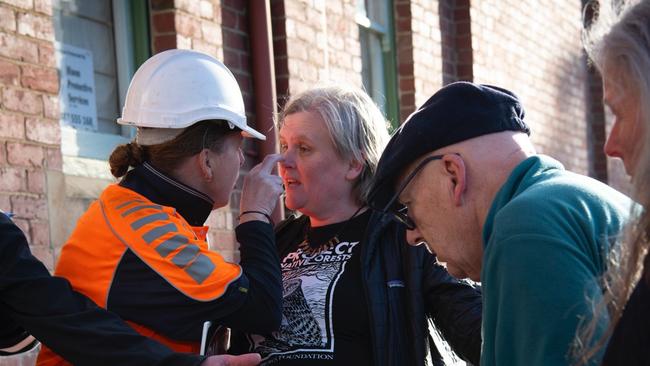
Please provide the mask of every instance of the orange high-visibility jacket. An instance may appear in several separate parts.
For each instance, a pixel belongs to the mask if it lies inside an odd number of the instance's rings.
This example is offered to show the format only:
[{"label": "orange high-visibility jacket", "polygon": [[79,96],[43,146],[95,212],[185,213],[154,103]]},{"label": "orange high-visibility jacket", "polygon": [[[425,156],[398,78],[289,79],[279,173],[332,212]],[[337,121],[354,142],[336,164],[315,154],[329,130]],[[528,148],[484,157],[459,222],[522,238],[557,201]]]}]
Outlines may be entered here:
[{"label": "orange high-visibility jacket", "polygon": [[[192,227],[171,207],[158,205],[132,190],[114,184],[106,188],[98,200],[92,203],[87,212],[80,218],[73,234],[63,248],[54,275],[66,277],[71,283],[74,289],[86,295],[101,307],[107,308],[109,294],[117,268],[124,254],[129,250],[178,291],[190,299],[197,301],[209,301],[217,299],[223,295],[230,284],[237,280],[242,274],[241,266],[225,261],[218,253],[209,251],[206,239],[207,227]],[[129,323],[141,334],[158,340],[179,352],[198,352],[198,343],[174,341],[134,322]],[[44,346],[38,358],[38,366],[68,364]]]}]

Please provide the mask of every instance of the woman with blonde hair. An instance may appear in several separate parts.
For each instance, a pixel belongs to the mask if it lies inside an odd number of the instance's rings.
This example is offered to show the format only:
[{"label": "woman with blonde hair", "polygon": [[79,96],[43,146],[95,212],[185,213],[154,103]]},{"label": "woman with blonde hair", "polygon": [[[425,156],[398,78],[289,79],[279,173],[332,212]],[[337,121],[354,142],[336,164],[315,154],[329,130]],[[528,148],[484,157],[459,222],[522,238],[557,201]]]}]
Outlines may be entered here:
[{"label": "woman with blonde hair", "polygon": [[601,2],[597,21],[587,32],[587,50],[602,76],[604,101],[614,115],[614,122],[605,146],[606,154],[623,160],[626,171],[632,178],[633,197],[639,204],[633,211],[635,219],[629,224],[628,232],[619,249],[612,254],[610,266],[606,275],[604,301],[595,309],[602,315],[610,316],[610,323],[603,336],[597,338],[603,326],[603,317],[596,316],[583,330],[578,339],[578,345],[584,348],[580,353],[580,363],[585,364],[598,358],[604,348],[603,365],[650,365],[650,271],[650,258],[648,254],[650,225],[650,136],[650,0],[619,2],[613,18],[608,16],[610,8]]},{"label": "woman with blonde hair", "polygon": [[279,165],[286,192],[285,205],[301,214],[287,219],[276,227],[276,240],[282,268],[283,290],[283,320],[278,332],[241,335],[235,340],[233,353],[256,352],[262,354],[263,363],[278,365],[440,365],[444,362],[429,333],[429,324],[433,321],[458,355],[478,365],[480,350],[481,295],[473,286],[453,279],[423,246],[413,247],[406,244],[404,225],[368,207],[369,189],[377,164],[388,138],[385,118],[367,94],[356,88],[336,86],[314,88],[295,95],[289,100],[279,117],[279,140],[283,160]]}]

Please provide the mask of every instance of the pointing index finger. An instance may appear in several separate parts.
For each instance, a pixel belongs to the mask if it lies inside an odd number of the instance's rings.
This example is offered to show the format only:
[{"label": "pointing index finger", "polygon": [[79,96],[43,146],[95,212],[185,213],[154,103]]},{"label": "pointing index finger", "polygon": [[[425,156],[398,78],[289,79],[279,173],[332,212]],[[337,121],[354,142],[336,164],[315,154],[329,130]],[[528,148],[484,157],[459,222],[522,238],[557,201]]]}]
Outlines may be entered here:
[{"label": "pointing index finger", "polygon": [[279,163],[283,159],[281,154],[268,154],[264,159],[260,165],[260,172],[268,174],[271,174],[277,163]]}]

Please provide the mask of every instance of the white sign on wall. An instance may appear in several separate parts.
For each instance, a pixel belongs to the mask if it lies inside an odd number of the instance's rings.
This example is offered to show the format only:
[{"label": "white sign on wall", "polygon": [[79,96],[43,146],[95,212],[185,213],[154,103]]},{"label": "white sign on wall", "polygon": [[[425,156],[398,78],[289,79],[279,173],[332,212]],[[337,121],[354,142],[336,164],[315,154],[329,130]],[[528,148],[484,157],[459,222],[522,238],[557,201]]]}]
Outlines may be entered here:
[{"label": "white sign on wall", "polygon": [[60,123],[78,129],[97,131],[97,116],[92,52],[85,49],[57,42],[56,47],[56,54],[57,64],[60,74],[60,85],[59,98],[61,117]]}]

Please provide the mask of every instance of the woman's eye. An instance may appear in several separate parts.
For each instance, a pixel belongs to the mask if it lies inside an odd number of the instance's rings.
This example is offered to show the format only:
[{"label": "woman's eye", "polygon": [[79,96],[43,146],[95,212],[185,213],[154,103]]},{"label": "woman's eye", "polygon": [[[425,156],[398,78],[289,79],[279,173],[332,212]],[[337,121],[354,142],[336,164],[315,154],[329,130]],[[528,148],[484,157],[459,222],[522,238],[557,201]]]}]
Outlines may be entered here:
[{"label": "woman's eye", "polygon": [[300,152],[306,152],[310,151],[310,148],[304,145],[300,145],[299,148]]},{"label": "woman's eye", "polygon": [[285,144],[280,144],[280,147],[279,145],[280,152],[282,152],[283,153],[287,151],[287,145]]}]

